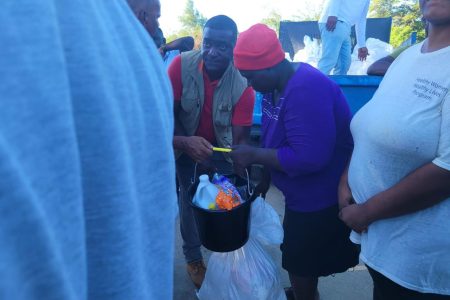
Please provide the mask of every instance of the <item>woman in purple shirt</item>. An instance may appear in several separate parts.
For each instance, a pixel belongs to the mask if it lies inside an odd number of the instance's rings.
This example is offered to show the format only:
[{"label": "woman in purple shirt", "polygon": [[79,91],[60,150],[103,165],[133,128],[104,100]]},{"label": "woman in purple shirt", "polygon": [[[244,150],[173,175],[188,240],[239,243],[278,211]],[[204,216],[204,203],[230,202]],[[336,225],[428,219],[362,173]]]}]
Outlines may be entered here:
[{"label": "woman in purple shirt", "polygon": [[286,204],[283,224],[285,235],[282,246],[282,266],[288,271],[294,294],[300,299],[318,299],[318,277],[345,271],[358,263],[358,251],[348,238],[350,230],[338,218],[337,192],[339,179],[350,157],[353,145],[349,127],[351,116],[347,103],[339,87],[319,71],[307,64],[301,64],[296,72],[285,58],[275,32],[264,25],[258,23],[239,35],[234,52],[235,65],[248,80],[255,90],[264,94],[262,105],[262,148],[241,145],[233,147],[231,156],[238,170],[252,164],[263,164],[266,168],[264,179],[257,188],[258,193],[265,195],[269,187],[270,178],[275,186],[283,192]]}]

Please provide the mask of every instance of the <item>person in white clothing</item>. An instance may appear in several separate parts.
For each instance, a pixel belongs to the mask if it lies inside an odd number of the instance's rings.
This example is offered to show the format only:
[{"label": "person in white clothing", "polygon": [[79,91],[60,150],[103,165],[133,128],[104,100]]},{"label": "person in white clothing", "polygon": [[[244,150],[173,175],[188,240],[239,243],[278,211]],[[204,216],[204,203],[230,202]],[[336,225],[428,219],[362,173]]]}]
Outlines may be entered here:
[{"label": "person in white clothing", "polygon": [[319,70],[328,75],[334,69],[333,75],[344,75],[348,72],[351,62],[351,27],[355,25],[356,36],[358,51],[358,57],[361,61],[365,60],[368,54],[368,50],[365,45],[366,18],[369,8],[370,0],[327,0],[319,20],[319,27],[321,35],[322,45],[322,55],[319,61],[318,66]]},{"label": "person in white clothing", "polygon": [[374,282],[374,299],[450,299],[450,66],[450,0],[420,0],[420,7],[429,27],[429,36],[425,41],[406,50],[393,62],[373,98],[355,116],[351,124],[355,146],[348,170],[342,177],[339,189],[340,218],[355,231],[350,239],[361,244],[361,260],[365,262]]}]

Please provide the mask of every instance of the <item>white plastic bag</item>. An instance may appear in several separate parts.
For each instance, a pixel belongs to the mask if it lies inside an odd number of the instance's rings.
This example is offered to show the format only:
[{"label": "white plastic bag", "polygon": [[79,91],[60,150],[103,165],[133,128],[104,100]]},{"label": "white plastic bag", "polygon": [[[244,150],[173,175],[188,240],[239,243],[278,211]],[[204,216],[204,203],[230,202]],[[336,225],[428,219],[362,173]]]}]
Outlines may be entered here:
[{"label": "white plastic bag", "polygon": [[313,38],[309,37],[311,36],[305,35],[303,41],[305,46],[294,55],[294,57],[293,61],[296,62],[304,62],[316,67],[321,56],[321,47],[318,39]]},{"label": "white plastic bag", "polygon": [[251,208],[251,218],[249,239],[255,239],[259,242],[264,245],[279,245],[282,243],[284,234],[283,231],[279,216],[272,206],[268,203],[262,198],[258,197],[253,201]]},{"label": "white plastic bag", "polygon": [[369,54],[365,61],[361,62],[358,58],[358,49],[359,48],[355,47],[352,54],[352,62],[349,70],[347,74],[350,75],[367,75],[367,70],[370,65],[376,61],[392,53],[393,49],[391,45],[378,39],[372,38],[368,38],[366,42],[366,47],[368,48]]},{"label": "white plastic bag", "polygon": [[198,293],[198,298],[202,300],[285,300],[286,298],[283,287],[281,285],[280,275],[278,269],[273,260],[263,247],[263,245],[278,245],[282,242],[283,236],[283,230],[278,216],[274,209],[266,202],[262,198],[258,197],[252,204],[251,211],[250,232],[249,241],[241,248],[231,252],[225,253],[212,253],[208,263],[207,271],[201,288]]}]

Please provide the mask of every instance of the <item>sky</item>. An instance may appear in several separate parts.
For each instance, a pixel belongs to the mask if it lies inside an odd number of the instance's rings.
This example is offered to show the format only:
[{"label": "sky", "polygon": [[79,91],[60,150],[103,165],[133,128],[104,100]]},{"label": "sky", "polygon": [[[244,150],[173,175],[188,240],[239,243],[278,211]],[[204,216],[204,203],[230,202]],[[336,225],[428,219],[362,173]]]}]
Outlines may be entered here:
[{"label": "sky", "polygon": [[[271,11],[276,11],[281,15],[283,20],[288,20],[300,16],[310,15],[320,11],[322,4],[324,0],[194,0],[194,5],[201,14],[207,18],[220,14],[224,14],[230,17],[237,23],[239,31],[245,30],[254,24],[269,16]],[[186,0],[160,0],[161,4],[161,10],[160,25],[165,35],[173,33],[182,28],[178,20],[182,14],[186,4]]]}]

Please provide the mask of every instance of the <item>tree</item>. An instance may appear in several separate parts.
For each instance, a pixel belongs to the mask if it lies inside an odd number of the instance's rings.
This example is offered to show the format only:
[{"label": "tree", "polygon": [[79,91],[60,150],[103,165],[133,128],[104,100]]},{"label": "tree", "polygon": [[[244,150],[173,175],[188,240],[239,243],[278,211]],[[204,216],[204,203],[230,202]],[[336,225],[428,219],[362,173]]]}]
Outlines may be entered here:
[{"label": "tree", "polygon": [[394,47],[398,47],[402,42],[409,38],[412,32],[417,32],[417,40],[422,41],[425,37],[425,33],[424,24],[422,20],[422,16],[419,5],[418,3],[413,3],[416,1],[403,1],[403,3],[394,8],[394,12],[393,25],[391,37],[391,43]]},{"label": "tree", "polygon": [[379,17],[377,18],[386,17],[390,17],[392,14],[394,5],[400,1],[398,0],[372,0],[371,3],[369,11],[369,17]]},{"label": "tree", "polygon": [[202,34],[203,28],[207,20],[199,11],[195,8],[193,0],[187,0],[185,8],[183,13],[179,19],[182,25],[182,29],[174,34],[167,37],[167,41],[171,41],[177,38],[185,36],[191,36],[195,39],[195,44],[194,48],[199,48],[202,40]]},{"label": "tree", "polygon": [[279,27],[281,19],[281,16],[279,12],[275,10],[272,10],[267,17],[261,20],[261,23],[265,24],[277,32],[277,35],[279,32]]},{"label": "tree", "polygon": [[181,15],[179,19],[183,27],[183,29],[187,30],[191,30],[193,28],[199,27],[203,28],[206,22],[206,18],[196,9],[194,5],[193,0],[187,0],[183,15]]},{"label": "tree", "polygon": [[417,32],[417,40],[419,41],[425,39],[425,32],[423,23],[421,20],[421,14],[419,4],[414,0],[372,0],[369,16],[374,17],[392,17],[393,21],[390,43],[395,47],[400,46],[402,42],[406,40],[410,37],[412,32]]}]

